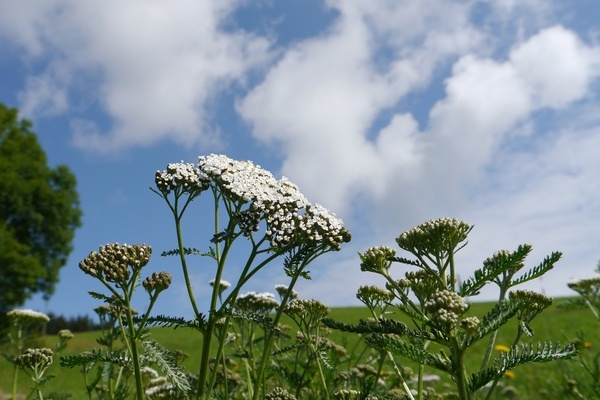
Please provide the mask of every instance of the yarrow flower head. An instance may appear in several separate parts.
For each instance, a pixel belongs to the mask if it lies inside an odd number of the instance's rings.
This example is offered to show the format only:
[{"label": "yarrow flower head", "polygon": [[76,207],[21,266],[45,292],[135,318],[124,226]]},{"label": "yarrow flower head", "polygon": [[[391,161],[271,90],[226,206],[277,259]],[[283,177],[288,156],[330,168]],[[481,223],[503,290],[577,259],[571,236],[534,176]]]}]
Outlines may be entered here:
[{"label": "yarrow flower head", "polygon": [[366,250],[363,254],[358,254],[362,262],[360,265],[362,271],[378,273],[387,275],[393,259],[396,255],[396,251],[387,246],[375,246]]},{"label": "yarrow flower head", "polygon": [[45,314],[29,309],[14,309],[7,313],[8,318],[13,321],[15,325],[25,326],[38,324],[41,325],[50,321],[50,318]]},{"label": "yarrow flower head", "polygon": [[363,285],[358,289],[356,297],[362,302],[370,308],[379,307],[383,307],[390,303],[395,297],[393,292],[376,286],[371,286]]},{"label": "yarrow flower head", "polygon": [[323,242],[337,251],[342,243],[350,241],[350,235],[340,219],[320,205],[311,205],[296,185],[283,176],[280,180],[275,179],[272,174],[249,161],[238,161],[222,155],[199,156],[199,169],[215,182],[225,196],[232,200],[251,204],[248,208],[237,213],[238,224],[243,234],[248,236],[257,231],[261,220],[266,221],[266,233],[272,247],[281,247],[298,242]]},{"label": "yarrow flower head", "polygon": [[582,296],[586,297],[591,295],[592,296],[600,296],[600,276],[597,276],[578,280],[567,283],[567,286],[571,289],[575,291]]},{"label": "yarrow flower head", "polygon": [[155,182],[158,189],[163,195],[167,195],[173,191],[177,194],[182,193],[188,193],[194,197],[209,187],[209,179],[192,163],[185,163],[182,161],[179,163],[172,163],[168,164],[167,169],[162,171],[157,171],[155,175]]},{"label": "yarrow flower head", "polygon": [[265,400],[296,400],[295,396],[284,389],[280,387],[275,387],[269,394],[265,395]]},{"label": "yarrow flower head", "polygon": [[[225,280],[221,279],[219,282],[218,289],[218,293],[221,293],[227,289],[231,286],[231,283]],[[215,281],[214,279],[209,282],[210,286],[214,287],[215,285]]]},{"label": "yarrow flower head", "polygon": [[[275,289],[279,295],[281,299],[283,299],[289,289],[287,285],[279,284],[275,285]],[[294,299],[298,298],[298,294],[293,288],[289,294],[289,299]]]},{"label": "yarrow flower head", "polygon": [[170,286],[172,279],[172,275],[169,273],[164,271],[157,273],[153,273],[152,276],[148,277],[144,280],[142,284],[148,293],[155,291],[160,292],[166,289]]},{"label": "yarrow flower head", "polygon": [[151,247],[143,244],[131,245],[114,243],[101,246],[98,252],[93,251],[83,260],[79,264],[80,269],[87,274],[101,279],[105,279],[110,282],[124,283],[129,279],[130,273],[128,266],[137,271],[145,266],[149,261],[152,251]]},{"label": "yarrow flower head", "polygon": [[401,234],[396,240],[399,247],[413,254],[447,254],[454,251],[457,246],[466,239],[473,227],[467,223],[453,218],[440,218],[438,219],[429,221]]},{"label": "yarrow flower head", "polygon": [[519,320],[527,323],[530,322],[539,314],[553,303],[553,299],[549,297],[539,293],[527,290],[516,290],[509,293],[509,300],[519,304],[517,313],[516,315]]},{"label": "yarrow flower head", "polygon": [[429,301],[424,304],[425,309],[432,314],[431,320],[442,325],[454,326],[462,315],[468,310],[469,306],[459,294],[453,291],[447,290],[443,290],[434,294]]},{"label": "yarrow flower head", "polygon": [[28,348],[20,355],[15,358],[15,362],[18,367],[25,369],[32,369],[37,372],[41,376],[46,369],[52,364],[53,360],[53,353],[51,349],[47,348]]},{"label": "yarrow flower head", "polygon": [[258,293],[252,291],[247,293],[246,293],[239,296],[236,301],[236,307],[239,311],[266,314],[270,312],[275,308],[279,306],[279,304],[275,299],[274,294],[268,292]]},{"label": "yarrow flower head", "polygon": [[300,319],[304,319],[308,318],[316,321],[321,319],[325,317],[329,312],[329,308],[324,304],[314,299],[297,299],[287,304],[284,309],[284,313],[293,318],[298,316]]}]

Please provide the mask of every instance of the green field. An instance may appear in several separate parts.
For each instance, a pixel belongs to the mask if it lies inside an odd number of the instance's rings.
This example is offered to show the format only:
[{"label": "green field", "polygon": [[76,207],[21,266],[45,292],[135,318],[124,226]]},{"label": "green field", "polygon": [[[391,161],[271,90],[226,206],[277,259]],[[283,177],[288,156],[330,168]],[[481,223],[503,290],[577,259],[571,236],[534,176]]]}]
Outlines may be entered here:
[{"label": "green field", "polygon": [[[553,340],[565,343],[576,337],[577,331],[583,331],[591,347],[581,351],[597,353],[600,346],[600,331],[598,323],[587,309],[577,310],[567,310],[553,305],[538,317],[531,325],[536,335],[531,340],[535,342],[540,341]],[[566,376],[576,376],[581,374],[581,367],[574,361],[567,360],[551,363],[526,365],[514,370],[514,378],[504,378],[507,385],[511,385],[519,391],[519,399],[539,399],[545,396],[557,396],[561,398],[560,393],[566,382]],[[196,332],[183,328],[178,329],[154,328],[151,337],[169,349],[182,351],[190,355],[183,365],[190,371],[197,374],[201,344],[201,336]],[[73,399],[86,399],[82,375],[78,369],[69,369],[60,367],[56,358],[50,373],[57,375],[49,384],[44,392],[48,393],[54,391],[71,393]],[[63,354],[77,353],[99,347],[95,340],[98,336],[98,332],[89,332],[76,335]],[[348,323],[356,323],[360,319],[369,318],[366,308],[356,308],[337,308],[331,310],[330,317],[336,320]],[[10,392],[11,387],[12,367],[3,357],[0,361],[0,391]],[[486,342],[475,346],[467,356],[468,367],[471,371],[479,368]],[[334,331],[329,335],[329,339],[350,349],[357,340],[357,336]],[[499,332],[497,343],[511,345],[515,327],[510,325]],[[492,305],[484,303],[476,303],[471,306],[470,313],[481,315]],[[29,384],[25,375],[21,373],[19,389],[21,393],[28,393]],[[40,343],[52,348],[56,344],[57,338],[48,336],[40,339]],[[435,370],[425,372],[436,374]]]}]

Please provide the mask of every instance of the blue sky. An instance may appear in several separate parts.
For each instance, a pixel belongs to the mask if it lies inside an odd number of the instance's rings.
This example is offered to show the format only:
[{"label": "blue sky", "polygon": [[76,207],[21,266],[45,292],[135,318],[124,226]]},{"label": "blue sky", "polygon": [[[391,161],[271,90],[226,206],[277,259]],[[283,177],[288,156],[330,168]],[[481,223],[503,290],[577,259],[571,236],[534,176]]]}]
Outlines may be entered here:
[{"label": "blue sky", "polygon": [[[459,253],[460,272],[465,277],[496,251],[532,243],[531,267],[555,249],[565,253],[556,269],[528,287],[555,296],[570,294],[565,282],[591,275],[600,257],[600,95],[600,30],[596,20],[600,7],[596,0],[560,1],[533,0],[455,1],[230,1],[102,1],[50,0],[45,2],[0,0],[0,101],[20,109],[22,116],[31,120],[52,165],[67,163],[77,176],[84,217],[54,296],[47,304],[35,297],[25,306],[69,315],[89,314],[96,304],[86,291],[102,289],[78,269],[78,262],[103,243],[150,243],[155,253],[147,272],[166,269],[174,274],[173,287],[160,298],[155,312],[189,316],[177,261],[158,254],[175,246],[174,230],[167,206],[149,190],[156,170],[178,161],[196,162],[199,155],[222,153],[236,159],[248,159],[298,184],[310,201],[321,203],[342,218],[354,237],[340,252],[325,255],[311,268],[313,279],[298,286],[301,297],[315,297],[332,306],[358,304],[354,294],[360,285],[379,283],[376,277],[361,272],[356,252],[378,244],[393,245],[396,235],[424,221],[444,216],[455,217],[475,225],[467,247]],[[189,246],[203,248],[211,214],[200,201],[185,223]],[[192,274],[198,297],[207,296],[213,269],[204,259],[195,259]],[[248,285],[247,290],[272,291],[275,284],[284,283],[282,271],[273,266]],[[235,259],[224,277],[235,276]],[[494,298],[494,290],[486,290],[485,297]]]}]

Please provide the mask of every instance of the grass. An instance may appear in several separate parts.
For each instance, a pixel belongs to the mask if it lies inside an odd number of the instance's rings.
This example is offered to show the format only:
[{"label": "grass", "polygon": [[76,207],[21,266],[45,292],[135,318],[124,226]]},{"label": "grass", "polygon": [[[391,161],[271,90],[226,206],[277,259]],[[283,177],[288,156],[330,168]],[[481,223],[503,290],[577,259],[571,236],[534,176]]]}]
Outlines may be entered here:
[{"label": "grass", "polygon": [[[581,351],[597,352],[600,345],[600,328],[588,310],[567,310],[553,305],[536,319],[531,325],[536,335],[530,340],[537,341],[555,340],[566,343],[575,338],[578,330],[586,333],[586,341],[591,343],[592,347]],[[513,386],[519,393],[519,399],[536,399],[559,394],[566,382],[565,376],[573,376],[581,372],[577,362],[567,360],[545,364],[530,364],[517,368],[514,372],[514,378],[504,378],[505,384]],[[151,337],[167,348],[181,350],[190,356],[184,363],[185,368],[194,373],[198,372],[201,337],[197,332],[182,328],[178,329],[153,328]],[[48,385],[45,392],[70,392],[73,399],[82,399],[86,398],[82,375],[78,369],[61,368],[56,357],[50,373],[57,375]],[[63,354],[73,354],[99,347],[95,340],[99,336],[98,332],[77,333]],[[359,307],[331,309],[330,318],[347,323],[354,323],[369,317],[368,309]],[[0,390],[10,393],[12,378],[12,366],[2,357],[0,363]],[[467,356],[469,372],[479,368],[487,342],[481,341]],[[338,344],[351,348],[358,340],[357,336],[332,331],[329,337]],[[512,343],[515,325],[508,325],[499,332],[497,343],[508,345]],[[488,303],[473,303],[470,312],[476,315],[482,316],[492,305]],[[28,394],[30,385],[26,375],[19,373],[19,392]],[[56,337],[49,336],[39,339],[39,344],[53,348],[58,341]],[[425,371],[432,374],[437,374],[435,370]],[[288,321],[283,320],[284,324],[293,325]],[[561,303],[559,298],[555,304]]]}]

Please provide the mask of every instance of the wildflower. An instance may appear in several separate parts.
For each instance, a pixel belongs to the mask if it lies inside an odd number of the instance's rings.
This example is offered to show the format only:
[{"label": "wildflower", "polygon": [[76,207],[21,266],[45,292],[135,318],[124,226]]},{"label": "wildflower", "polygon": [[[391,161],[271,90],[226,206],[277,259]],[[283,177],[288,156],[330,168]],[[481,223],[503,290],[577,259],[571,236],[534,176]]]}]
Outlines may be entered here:
[{"label": "wildflower", "polygon": [[162,291],[166,289],[170,286],[172,280],[172,276],[170,273],[162,271],[164,272],[154,273],[153,272],[152,276],[148,277],[144,280],[142,284],[148,293],[150,293],[155,290],[157,293]]},{"label": "wildflower", "polygon": [[74,336],[72,332],[68,329],[61,329],[63,330],[59,330],[58,335],[59,338],[66,341],[72,339]]},{"label": "wildflower", "polygon": [[372,272],[387,275],[393,259],[396,255],[396,251],[387,246],[375,246],[368,249],[362,254],[358,253],[362,262],[360,266],[362,271]]},{"label": "wildflower", "polygon": [[131,245],[114,243],[101,246],[98,252],[93,251],[83,260],[79,264],[80,269],[85,273],[100,279],[105,279],[110,282],[125,283],[129,279],[130,273],[128,266],[134,270],[138,270],[145,266],[149,261],[152,251],[151,247],[143,244]]},{"label": "wildflower", "polygon": [[287,315],[291,317],[298,316],[299,318],[304,319],[308,317],[315,320],[319,320],[325,317],[329,312],[329,308],[324,304],[314,299],[307,300],[303,299],[298,299],[300,300],[295,300],[287,304],[284,311]]},{"label": "wildflower", "polygon": [[358,288],[356,297],[367,306],[372,309],[376,307],[383,307],[390,303],[394,299],[394,295],[391,291],[375,286],[370,286],[364,285]]},{"label": "wildflower", "polygon": [[209,182],[207,177],[192,163],[184,163],[183,161],[179,163],[172,163],[168,164],[167,169],[162,171],[157,171],[155,175],[155,182],[158,189],[163,195],[167,195],[174,190],[177,194],[184,193],[188,193],[193,196],[198,195],[209,187]]},{"label": "wildflower", "polygon": [[509,370],[507,370],[504,372],[504,376],[509,379],[513,379],[517,376],[516,375],[513,371]]},{"label": "wildflower", "polygon": [[585,297],[592,295],[600,295],[600,276],[583,279],[567,283],[567,286],[571,289],[575,291],[579,294]]},{"label": "wildflower", "polygon": [[[220,294],[231,286],[231,283],[225,280],[221,279],[219,282],[218,293]],[[215,285],[215,281],[214,279],[209,282],[210,286],[214,287]]]},{"label": "wildflower", "polygon": [[274,294],[268,292],[262,293],[257,293],[252,291],[247,293],[246,293],[239,296],[236,301],[236,308],[240,311],[259,313],[263,314],[267,314],[275,308],[279,306],[279,304],[275,299]]},{"label": "wildflower", "polygon": [[475,332],[479,329],[480,323],[480,322],[479,318],[475,316],[470,316],[472,317],[467,317],[461,320],[461,325],[465,330],[467,332],[471,333]]},{"label": "wildflower", "polygon": [[266,395],[265,396],[265,400],[296,400],[295,396],[284,389],[280,387],[275,387],[273,391]]},{"label": "wildflower", "polygon": [[53,362],[53,353],[51,349],[47,348],[38,348],[36,349],[28,348],[20,355],[15,358],[16,365],[23,369],[32,369],[36,378],[41,377],[45,371]]},{"label": "wildflower", "polygon": [[464,241],[467,237],[468,233],[472,230],[473,226],[453,218],[440,218],[438,219],[429,221],[401,234],[396,240],[399,247],[414,254],[447,254],[454,251],[457,245]]},{"label": "wildflower", "polygon": [[343,389],[334,393],[334,398],[340,400],[352,400],[361,398],[362,392],[357,390],[347,389]]},{"label": "wildflower", "polygon": [[26,325],[43,324],[49,322],[50,318],[45,314],[29,309],[14,309],[7,313],[8,318],[14,321],[15,325],[28,326]]},{"label": "wildflower", "polygon": [[519,304],[518,310],[516,315],[519,320],[527,323],[532,321],[536,316],[553,303],[553,299],[542,294],[527,290],[516,290],[509,293],[509,298],[510,300]]},{"label": "wildflower", "polygon": [[455,292],[447,290],[443,290],[436,293],[424,304],[425,309],[432,314],[431,320],[443,325],[454,326],[458,321],[459,317],[467,311],[469,307],[461,296]]},{"label": "wildflower", "polygon": [[584,341],[583,346],[584,348],[588,349],[592,348],[592,343],[588,341]]},{"label": "wildflower", "polygon": [[[275,289],[279,295],[282,300],[286,294],[289,290],[288,286],[286,285],[279,284],[275,286]],[[298,298],[298,293],[294,290],[293,289],[289,292],[289,296],[288,298],[292,300]]]},{"label": "wildflower", "polygon": [[502,344],[498,344],[493,348],[497,351],[498,351],[502,352],[507,353],[511,350],[510,347],[507,346]]}]

